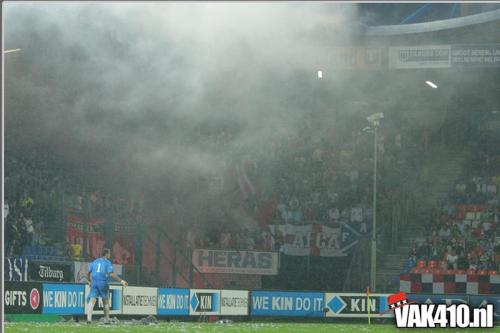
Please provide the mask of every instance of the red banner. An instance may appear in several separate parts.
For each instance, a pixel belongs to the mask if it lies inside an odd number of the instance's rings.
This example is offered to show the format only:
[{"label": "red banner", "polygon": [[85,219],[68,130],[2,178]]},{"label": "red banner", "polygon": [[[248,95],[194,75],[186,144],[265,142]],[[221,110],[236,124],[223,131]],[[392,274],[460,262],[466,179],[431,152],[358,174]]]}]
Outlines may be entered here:
[{"label": "red banner", "polygon": [[[105,245],[105,239],[103,234],[102,229],[104,222],[102,219],[90,219],[88,224],[89,226],[88,236],[88,240],[87,244],[89,252],[89,256],[92,258],[97,258],[101,256],[101,252]],[[67,241],[71,244],[80,244],[83,249],[84,227],[83,219],[81,216],[73,215],[68,215],[67,234]]]},{"label": "red banner", "polygon": [[115,234],[114,233],[113,238],[112,257],[114,263],[127,265],[128,264],[134,264],[134,255],[135,243],[134,239],[133,234],[125,233]]},{"label": "red banner", "polygon": [[155,242],[156,238],[156,234],[155,233],[150,231],[146,231],[144,235],[143,241],[142,258],[142,263],[143,267],[148,267],[146,268],[152,269],[155,267],[156,253],[156,246]]},{"label": "red banner", "polygon": [[89,232],[88,234],[89,248],[89,254],[90,254],[92,258],[98,258],[102,256],[102,251],[105,246],[106,242],[103,234],[101,233],[97,233]]}]

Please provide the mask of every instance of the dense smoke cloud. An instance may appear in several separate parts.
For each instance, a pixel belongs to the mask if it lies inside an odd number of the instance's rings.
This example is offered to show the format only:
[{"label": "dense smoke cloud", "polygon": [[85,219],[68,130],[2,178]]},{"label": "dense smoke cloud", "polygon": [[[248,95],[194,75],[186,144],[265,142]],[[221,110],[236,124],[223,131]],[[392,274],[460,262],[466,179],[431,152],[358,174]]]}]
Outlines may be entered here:
[{"label": "dense smoke cloud", "polygon": [[[88,175],[108,184],[126,182],[129,186],[168,184],[167,178],[177,186],[198,176],[216,173],[228,164],[220,154],[215,154],[197,142],[199,131],[229,129],[233,132],[230,147],[242,152],[260,149],[264,152],[273,134],[293,133],[313,97],[309,96],[317,67],[336,43],[345,44],[351,36],[346,24],[355,16],[355,7],[351,5],[313,4],[176,4],[40,4],[18,3],[5,6],[5,46],[23,50],[6,58],[6,140],[7,151],[35,145],[48,154],[61,157],[65,162],[86,170]],[[296,83],[294,78],[305,73],[311,77],[310,81]]]}]

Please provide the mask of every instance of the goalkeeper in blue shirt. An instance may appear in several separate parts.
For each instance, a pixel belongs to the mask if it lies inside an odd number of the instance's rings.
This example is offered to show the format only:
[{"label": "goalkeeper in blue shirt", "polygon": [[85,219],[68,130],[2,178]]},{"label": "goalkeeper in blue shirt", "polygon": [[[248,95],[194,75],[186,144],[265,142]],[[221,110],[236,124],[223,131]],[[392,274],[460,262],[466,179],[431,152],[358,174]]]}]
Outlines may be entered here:
[{"label": "goalkeeper in blue shirt", "polygon": [[87,306],[87,323],[91,323],[92,319],[92,312],[97,298],[101,297],[104,307],[105,322],[109,324],[109,301],[108,297],[109,293],[108,277],[110,276],[124,286],[129,285],[126,281],[120,278],[114,273],[112,264],[110,260],[111,256],[111,250],[105,247],[102,252],[102,257],[95,260],[90,264],[88,270],[90,285],[90,291],[89,295],[90,299]]}]

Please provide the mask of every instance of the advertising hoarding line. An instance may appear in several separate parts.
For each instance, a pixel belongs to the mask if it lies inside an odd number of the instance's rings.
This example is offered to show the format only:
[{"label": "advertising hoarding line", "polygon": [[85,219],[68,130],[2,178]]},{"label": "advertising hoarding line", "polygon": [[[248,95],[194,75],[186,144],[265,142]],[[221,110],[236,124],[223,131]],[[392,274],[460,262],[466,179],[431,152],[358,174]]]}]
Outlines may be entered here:
[{"label": "advertising hoarding line", "polygon": [[34,282],[4,281],[3,300],[3,307],[5,314],[41,314],[42,312],[44,299],[43,294],[43,287],[42,283]]},{"label": "advertising hoarding line", "polygon": [[184,316],[189,315],[189,297],[190,293],[189,289],[163,288],[158,288],[157,315],[179,315]]},{"label": "advertising hoarding line", "polygon": [[[387,299],[390,294],[370,294],[369,301],[364,293],[328,293],[304,291],[263,291],[195,289],[110,286],[111,314],[118,315],[205,316],[209,315],[266,317],[339,318],[367,318],[370,312],[373,318],[393,318],[393,312],[389,310]],[[63,283],[38,283],[5,281],[4,305],[6,314],[38,314],[63,315],[83,315],[85,311],[85,301],[89,288],[86,284]],[[491,303],[494,307],[495,320],[500,320],[500,296],[447,294],[440,295],[428,294],[408,294],[408,299],[413,302],[424,304],[467,304],[472,307],[478,308]],[[97,314],[102,314],[102,304],[96,302]]]}]

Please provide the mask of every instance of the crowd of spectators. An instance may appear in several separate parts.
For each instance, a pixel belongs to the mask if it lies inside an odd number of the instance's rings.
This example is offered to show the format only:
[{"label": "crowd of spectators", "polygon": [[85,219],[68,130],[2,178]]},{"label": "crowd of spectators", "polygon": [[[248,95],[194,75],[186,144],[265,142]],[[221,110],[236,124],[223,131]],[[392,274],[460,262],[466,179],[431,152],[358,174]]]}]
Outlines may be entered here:
[{"label": "crowd of spectators", "polygon": [[[98,190],[93,191],[83,191],[67,195],[67,209],[68,219],[74,222],[82,223],[86,218],[88,222],[89,233],[95,241],[89,241],[89,247],[87,250],[87,256],[93,257],[93,254],[99,254],[102,250],[96,247],[102,247],[106,244],[111,248],[115,262],[128,264],[134,255],[134,251],[136,240],[136,233],[135,226],[143,222],[144,204],[144,199],[142,195],[127,198],[110,194]],[[69,257],[74,260],[84,259],[84,234],[78,227],[71,224],[67,231],[67,252]],[[129,244],[123,244],[123,237],[127,238]],[[121,236],[119,241],[116,236]]]},{"label": "crowd of spectators", "polygon": [[[341,130],[334,130],[327,126],[317,128],[306,120],[303,125],[295,134],[276,134],[270,141],[269,146],[256,153],[241,149],[234,149],[231,140],[233,136],[229,130],[225,129],[218,134],[207,135],[208,139],[212,138],[212,146],[221,146],[226,160],[233,161],[227,166],[226,183],[236,183],[242,199],[242,205],[255,221],[259,228],[240,227],[222,222],[206,232],[195,235],[191,232],[186,234],[188,247],[198,247],[252,249],[279,249],[284,235],[272,234],[268,226],[274,224],[284,224],[301,225],[312,223],[334,226],[341,222],[349,224],[359,231],[368,233],[372,216],[373,157],[373,133],[362,129],[366,124],[363,118],[350,122]],[[409,162],[406,158],[416,148],[418,140],[412,140],[399,129],[389,127],[380,129],[377,143],[378,155],[378,195],[381,202],[402,183],[397,179],[403,174],[399,170],[406,167]]]},{"label": "crowd of spectators", "polygon": [[114,214],[121,219],[133,220],[138,218],[144,211],[144,196],[138,196],[134,198],[130,197],[118,196],[98,190],[77,192],[75,189],[72,193],[67,194],[67,203],[68,213],[82,216],[87,215],[91,218],[102,218]]},{"label": "crowd of spectators", "polygon": [[[61,188],[62,175],[51,164],[50,157],[38,158],[33,154],[25,154],[21,157],[15,157],[6,153],[5,164],[5,194],[4,209],[5,239],[5,250],[7,255],[20,255],[24,253],[31,253],[29,249],[34,249],[39,247],[57,245],[62,243],[60,239],[62,232],[55,221],[59,221],[62,213]],[[55,251],[60,255],[64,254],[63,246],[58,246]]]},{"label": "crowd of spectators", "polygon": [[433,209],[429,223],[425,225],[426,235],[413,243],[404,271],[418,270],[427,267],[438,269],[467,270],[500,270],[500,241],[498,232],[500,228],[500,211],[499,207],[500,191],[500,176],[489,176],[487,177],[471,177],[470,182],[459,182],[449,196],[447,201],[438,208]]},{"label": "crowd of spectators", "polygon": [[[224,172],[224,183],[233,183],[241,195],[241,205],[255,222],[255,226],[238,224],[224,217],[231,215],[222,211],[220,221],[201,228],[187,228],[186,243],[189,248],[196,247],[230,249],[279,250],[284,242],[284,236],[278,233],[272,234],[268,226],[274,224],[285,224],[300,225],[315,223],[333,226],[341,222],[349,224],[361,232],[368,232],[372,215],[371,195],[373,178],[373,133],[361,130],[366,124],[364,117],[358,119],[346,122],[346,126],[336,126],[335,132],[330,126],[322,126],[305,121],[294,133],[276,133],[270,140],[270,145],[252,151],[234,145],[234,134],[229,127],[206,135],[199,141],[213,146],[227,163]],[[11,160],[9,177],[7,181],[12,198],[17,196],[22,188],[38,188],[36,200],[42,208],[36,208],[37,221],[58,224],[61,230],[53,243],[66,239],[65,254],[74,259],[79,259],[83,253],[83,237],[67,237],[65,217],[72,214],[83,217],[119,221],[123,224],[131,224],[142,218],[144,211],[144,198],[124,199],[101,190],[91,190],[66,178],[57,171],[48,167],[34,168],[20,161]],[[385,196],[402,183],[396,179],[402,174],[398,170],[407,168],[410,156],[415,156],[415,147],[420,146],[427,150],[425,133],[421,135],[423,144],[416,144],[412,134],[408,134],[401,129],[388,127],[380,129],[377,143],[379,175],[378,186],[378,197],[382,204]],[[115,231],[106,224],[93,226],[93,231],[104,233],[108,242]],[[27,245],[31,240],[12,246],[14,252],[20,252],[19,244]],[[19,171],[26,174],[37,173],[32,177],[17,177]],[[201,211],[199,221],[206,223]],[[173,208],[176,203],[169,203]]]},{"label": "crowd of spectators", "polygon": [[[373,157],[373,132],[360,130],[368,124],[363,116],[344,116],[339,116],[343,123],[333,126],[315,123],[306,116],[294,132],[278,131],[269,138],[269,145],[251,148],[237,146],[237,129],[226,126],[199,135],[199,144],[209,145],[208,149],[221,157],[225,165],[219,176],[223,179],[223,183],[236,185],[227,193],[239,192],[241,197],[240,205],[256,224],[236,223],[225,210],[217,223],[207,223],[203,210],[198,213],[198,223],[206,225],[185,227],[187,246],[229,249],[279,250],[284,242],[284,236],[278,233],[272,234],[268,226],[274,224],[288,224],[299,225],[316,223],[333,226],[341,222],[349,224],[359,231],[368,232],[372,214],[371,201]],[[64,243],[65,247],[63,252],[73,259],[79,259],[83,254],[83,236],[67,237],[67,215],[118,221],[129,225],[141,219],[144,212],[144,198],[124,199],[119,195],[107,193],[105,189],[93,189],[81,179],[74,179],[48,159],[28,156],[22,160],[8,156],[6,163],[6,192],[9,196],[11,205],[23,198],[23,191],[28,189],[36,202],[35,211],[31,211],[31,219],[37,223],[44,223],[44,228],[49,230],[50,244]],[[407,167],[407,157],[413,155],[415,142],[405,130],[387,125],[380,128],[377,145],[379,173],[378,194],[380,202],[397,184],[398,170]],[[92,226],[93,230],[104,234],[107,242],[115,231],[105,224]],[[13,242],[12,252],[19,253],[29,242]],[[174,210],[178,204],[167,199],[166,204]],[[172,220],[185,220],[173,215]]]},{"label": "crowd of spectators", "polygon": [[[75,260],[82,259],[83,251],[83,236],[74,236],[68,237],[68,220],[71,215],[93,219],[101,219],[108,222],[112,219],[122,224],[114,226],[121,231],[125,228],[120,225],[128,225],[142,218],[142,214],[144,210],[144,197],[138,196],[130,199],[96,190],[80,190],[86,188],[81,182],[68,176],[46,157],[41,158],[34,155],[29,155],[22,158],[6,156],[5,198],[4,209],[5,241],[5,250],[6,256],[13,256],[39,254],[38,247],[53,247],[50,252],[59,257],[68,257]],[[103,234],[108,231],[111,236],[113,229],[105,230],[110,223],[92,226],[91,231]]]},{"label": "crowd of spectators", "polygon": [[198,248],[234,249],[241,250],[257,250],[268,251],[272,250],[274,242],[271,235],[267,230],[261,231],[251,231],[247,228],[243,228],[242,230],[229,231],[229,229],[216,233],[201,236],[192,231],[188,231],[187,236],[187,247],[191,249]]},{"label": "crowd of spectators", "polygon": [[32,216],[32,209],[34,204],[34,200],[31,197],[27,196],[18,201],[8,202],[4,203],[5,243],[5,256],[20,255],[27,246],[40,246],[45,245],[47,241],[42,221],[33,221]]}]

